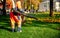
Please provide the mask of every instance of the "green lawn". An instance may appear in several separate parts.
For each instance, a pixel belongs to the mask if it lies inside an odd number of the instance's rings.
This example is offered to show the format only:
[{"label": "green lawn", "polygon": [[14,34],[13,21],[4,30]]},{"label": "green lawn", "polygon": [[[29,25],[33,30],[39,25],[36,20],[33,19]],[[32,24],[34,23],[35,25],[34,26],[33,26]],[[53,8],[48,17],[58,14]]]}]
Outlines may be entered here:
[{"label": "green lawn", "polygon": [[[9,20],[9,16],[8,15],[6,16],[0,16],[0,38],[60,38],[60,28],[59,30],[60,26],[60,23],[55,23],[45,22],[34,20],[30,20],[27,18],[26,17],[26,21],[22,26],[22,32],[21,33],[17,32],[11,32],[10,21]],[[32,13],[32,15],[37,17],[40,18],[50,18],[48,14],[35,14],[33,15]],[[55,19],[60,18],[59,15],[56,15],[55,18],[57,18]]]}]

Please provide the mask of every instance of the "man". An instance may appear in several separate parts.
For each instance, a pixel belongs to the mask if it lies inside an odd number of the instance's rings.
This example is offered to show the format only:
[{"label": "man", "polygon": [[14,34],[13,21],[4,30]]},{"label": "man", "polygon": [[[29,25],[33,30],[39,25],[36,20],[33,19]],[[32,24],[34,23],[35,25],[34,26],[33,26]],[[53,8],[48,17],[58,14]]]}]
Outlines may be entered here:
[{"label": "man", "polygon": [[18,29],[18,30],[16,31],[21,32],[21,25],[22,19],[21,21],[21,17],[20,15],[20,19],[19,21],[18,17],[11,12],[10,13],[10,18],[12,30],[13,33],[15,29],[15,23],[17,23]]},{"label": "man", "polygon": [[15,29],[15,23],[17,23],[17,28],[18,26],[17,32],[22,32],[21,28],[22,18],[21,20],[21,15],[17,12],[16,11],[22,12],[19,10],[22,9],[21,4],[22,3],[18,0],[17,1],[14,7],[14,1],[12,0],[13,5],[12,9],[13,8],[12,12],[10,12],[10,18],[12,30],[13,33]]}]

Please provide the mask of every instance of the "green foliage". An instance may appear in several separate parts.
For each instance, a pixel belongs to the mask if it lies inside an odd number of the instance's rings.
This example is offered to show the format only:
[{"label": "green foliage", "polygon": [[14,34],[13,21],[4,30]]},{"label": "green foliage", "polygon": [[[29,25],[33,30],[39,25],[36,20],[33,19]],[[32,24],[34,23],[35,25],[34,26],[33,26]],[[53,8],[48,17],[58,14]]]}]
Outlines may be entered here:
[{"label": "green foliage", "polygon": [[27,7],[27,9],[31,9],[31,8],[33,4],[34,9],[37,10],[38,8],[38,6],[41,1],[37,0],[26,0],[25,3],[25,7]]}]

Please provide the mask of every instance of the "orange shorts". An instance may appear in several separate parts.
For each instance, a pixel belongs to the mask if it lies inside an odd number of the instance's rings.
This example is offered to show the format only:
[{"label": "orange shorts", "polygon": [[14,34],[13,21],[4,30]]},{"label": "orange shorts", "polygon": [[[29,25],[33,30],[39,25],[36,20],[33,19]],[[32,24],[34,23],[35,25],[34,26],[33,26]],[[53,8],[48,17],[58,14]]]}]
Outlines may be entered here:
[{"label": "orange shorts", "polygon": [[21,17],[20,15],[20,19],[19,21],[16,15],[14,15],[11,11],[10,13],[10,21],[13,23],[17,22],[21,22]]}]

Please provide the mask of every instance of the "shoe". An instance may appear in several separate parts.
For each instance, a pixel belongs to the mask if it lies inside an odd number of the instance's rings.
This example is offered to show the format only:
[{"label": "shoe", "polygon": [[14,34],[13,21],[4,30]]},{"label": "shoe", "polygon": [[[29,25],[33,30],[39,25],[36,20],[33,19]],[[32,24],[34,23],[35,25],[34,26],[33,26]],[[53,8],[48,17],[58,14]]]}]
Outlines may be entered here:
[{"label": "shoe", "polygon": [[22,32],[22,30],[19,31]]},{"label": "shoe", "polygon": [[18,27],[17,32],[22,32],[22,31],[20,27]]},{"label": "shoe", "polygon": [[16,32],[22,32],[22,30],[18,31]]}]

